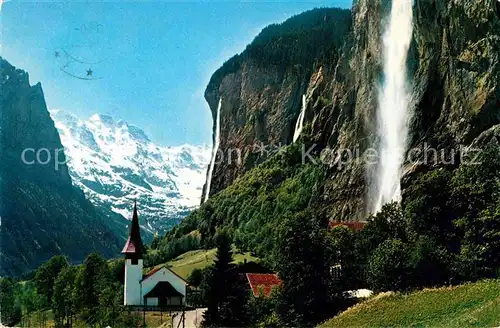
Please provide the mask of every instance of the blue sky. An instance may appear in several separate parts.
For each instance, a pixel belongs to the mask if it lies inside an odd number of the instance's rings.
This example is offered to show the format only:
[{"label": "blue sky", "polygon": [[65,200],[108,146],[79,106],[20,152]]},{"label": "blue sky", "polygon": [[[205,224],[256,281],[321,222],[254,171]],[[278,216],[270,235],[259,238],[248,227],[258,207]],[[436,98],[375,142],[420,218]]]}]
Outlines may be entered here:
[{"label": "blue sky", "polygon": [[[2,56],[16,66],[29,72],[31,84],[41,81],[49,109],[57,108],[72,112],[84,119],[95,113],[108,114],[143,128],[152,139],[164,145],[211,143],[212,117],[203,98],[204,90],[212,73],[227,59],[239,52],[268,24],[280,22],[293,15],[317,7],[350,7],[351,0],[292,2],[140,2],[83,2],[71,1],[31,2],[13,0],[3,4],[1,22]],[[89,68],[93,75],[86,75]]]}]

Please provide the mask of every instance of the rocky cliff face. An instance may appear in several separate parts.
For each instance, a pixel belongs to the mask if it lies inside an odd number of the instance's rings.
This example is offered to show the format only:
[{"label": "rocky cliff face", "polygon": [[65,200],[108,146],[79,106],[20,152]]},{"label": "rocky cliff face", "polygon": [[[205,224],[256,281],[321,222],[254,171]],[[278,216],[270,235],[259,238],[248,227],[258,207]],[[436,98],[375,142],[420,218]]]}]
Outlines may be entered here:
[{"label": "rocky cliff face", "polygon": [[[64,153],[59,151],[62,147],[58,133],[47,110],[41,85],[40,83],[30,87],[28,73],[15,68],[1,58],[1,78],[0,82],[2,107],[0,114],[1,125],[2,167],[6,175],[17,175],[51,184],[58,187],[67,188],[71,186],[71,179],[66,165],[61,165],[56,171],[56,155],[60,162],[64,163],[66,159]],[[39,165],[27,164],[36,161],[36,152],[39,152],[39,158],[43,164]]]},{"label": "rocky cliff face", "polygon": [[[316,58],[307,73],[294,75],[294,66],[280,67],[281,75],[272,69],[261,69],[247,58],[234,70],[227,74],[216,73],[206,92],[206,98],[214,113],[219,96],[223,100],[221,145],[224,155],[233,146],[244,149],[242,165],[227,164],[227,158],[214,168],[211,195],[229,184],[242,173],[260,162],[262,158],[250,151],[256,141],[290,144],[293,133],[293,128],[300,111],[300,98],[304,92],[307,96],[306,128],[300,141],[308,148],[314,147],[313,153],[321,152],[329,167],[320,202],[327,216],[333,219],[362,219],[367,215],[368,189],[371,183],[370,167],[363,160],[349,161],[340,166],[336,151],[348,149],[352,151],[359,149],[361,154],[369,147],[376,146],[376,120],[377,100],[382,73],[382,36],[385,18],[390,10],[391,2],[387,0],[358,0],[353,6],[351,31],[344,36],[340,55],[334,51],[327,56]],[[497,1],[488,0],[414,0],[414,34],[408,62],[413,90],[412,101],[414,116],[411,126],[411,147],[419,146],[425,142],[432,147],[449,150],[457,148],[460,144],[469,145],[483,132],[499,123],[500,88],[500,18]],[[405,183],[410,183],[415,166],[407,167]],[[438,163],[427,163],[418,169],[428,169]],[[330,31],[330,42],[334,42],[336,31]]]},{"label": "rocky cliff face", "polygon": [[119,241],[104,224],[103,217],[85,198],[82,191],[74,188],[65,163],[65,156],[58,133],[46,107],[41,85],[30,86],[27,73],[12,66],[0,57],[0,152],[2,159],[0,166],[0,192],[1,244],[0,275],[16,275],[37,267],[42,262],[57,254],[66,254],[72,262],[82,261],[91,251],[98,251],[106,256],[117,255]]},{"label": "rocky cliff face", "polygon": [[312,74],[326,63],[328,67],[334,66],[337,60],[342,42],[350,27],[351,16],[348,10],[332,9],[317,9],[297,16],[279,25],[272,25],[266,28],[243,53],[232,58],[221,67],[213,76],[205,92],[205,97],[212,111],[215,120],[219,99],[222,99],[221,116],[221,141],[212,180],[210,194],[216,193],[229,185],[240,175],[277,152],[279,148],[292,142],[296,122],[302,107],[302,96],[308,92],[308,86],[311,79],[316,80],[318,74]]}]

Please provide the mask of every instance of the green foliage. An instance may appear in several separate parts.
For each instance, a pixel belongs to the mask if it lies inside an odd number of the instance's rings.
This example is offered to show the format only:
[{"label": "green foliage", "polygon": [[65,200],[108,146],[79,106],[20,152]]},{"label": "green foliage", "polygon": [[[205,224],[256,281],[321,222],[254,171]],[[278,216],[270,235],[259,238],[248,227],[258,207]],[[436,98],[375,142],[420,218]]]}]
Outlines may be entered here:
[{"label": "green foliage", "polygon": [[458,259],[458,276],[463,280],[475,280],[481,277],[497,277],[500,269],[500,245],[498,241],[500,234],[500,203],[499,199],[500,193],[500,155],[495,147],[490,147],[482,151],[480,158],[481,165],[462,165],[455,174],[451,182],[452,189],[451,196],[451,206],[454,210],[455,224],[461,243]]},{"label": "green foliage", "polygon": [[272,257],[279,226],[283,216],[298,212],[310,207],[324,181],[324,167],[320,164],[307,163],[303,165],[299,146],[291,145],[272,158],[238,178],[233,184],[213,197],[171,231],[160,244],[158,251],[163,252],[195,230],[201,234],[200,241],[200,246],[211,249],[215,243],[214,237],[218,229],[224,229],[230,236],[237,247],[243,252],[250,251],[254,255],[269,263],[274,263]]},{"label": "green foliage", "polygon": [[207,326],[241,326],[244,315],[244,310],[245,300],[242,296],[242,287],[239,282],[238,276],[234,269],[232,249],[231,242],[228,235],[223,231],[217,234],[217,250],[216,259],[211,271],[207,276],[206,283],[202,285],[205,289],[203,292],[206,298],[208,307],[204,315],[203,325]]},{"label": "green foliage", "polygon": [[438,244],[444,246],[451,251],[456,251],[458,242],[454,229],[454,222],[455,216],[450,202],[451,190],[450,181],[452,180],[453,172],[442,168],[423,174],[408,188],[407,193],[408,197],[404,200],[405,213],[409,225],[409,229],[416,235],[432,236]]},{"label": "green foliage", "polygon": [[65,268],[69,266],[68,259],[64,256],[54,256],[48,261],[39,267],[36,271],[34,282],[38,292],[43,298],[43,300],[45,307],[49,307],[52,301],[55,281],[61,271]]},{"label": "green foliage", "polygon": [[117,321],[119,321],[123,311],[123,286],[118,282],[108,282],[104,288],[100,291],[98,300],[99,302],[99,322],[102,327],[111,326],[115,326]]},{"label": "green foliage", "polygon": [[259,35],[246,48],[244,52],[231,58],[212,76],[209,86],[219,85],[222,78],[226,75],[237,71],[245,60],[253,60],[263,67],[276,66],[283,70],[290,67],[296,67],[300,70],[311,70],[315,62],[324,59],[331,60],[336,57],[351,27],[351,11],[335,8],[318,8],[297,15],[280,24],[272,24],[263,29]]},{"label": "green foliage", "polygon": [[421,287],[426,287],[439,286],[450,282],[451,274],[451,269],[453,261],[453,256],[443,245],[439,245],[434,238],[425,235],[421,235],[409,245],[411,252],[411,256],[410,260],[412,272],[411,286],[416,288]]},{"label": "green foliage", "polygon": [[76,276],[75,288],[76,300],[76,305],[79,310],[81,319],[92,326],[99,322],[99,309],[100,305],[98,301],[101,292],[106,286],[107,280],[110,275],[108,269],[107,264],[103,257],[96,253],[92,253],[85,259],[83,266]]},{"label": "green foliage", "polygon": [[500,193],[500,155],[495,147],[487,146],[481,152],[479,159],[480,165],[472,165],[462,164],[458,169],[451,171],[440,169],[422,174],[408,190],[408,196],[404,203],[407,220],[414,239],[426,239],[426,244],[432,244],[434,249],[432,257],[435,265],[431,270],[427,259],[427,271],[432,271],[434,276],[439,275],[440,279],[435,279],[433,283],[438,284],[449,280],[455,282],[474,280],[484,277],[497,277],[500,266],[500,250],[498,240],[500,233],[499,211],[500,207],[499,197]]},{"label": "green foliage", "polygon": [[22,314],[20,304],[16,302],[15,293],[15,282],[9,278],[0,278],[0,303],[2,318],[2,323],[8,326],[13,326],[18,323],[21,319]]},{"label": "green foliage", "polygon": [[397,290],[406,290],[409,286],[411,274],[410,253],[408,245],[398,239],[388,239],[375,249],[369,260],[368,273],[368,280],[374,291]]},{"label": "green foliage", "polygon": [[[449,280],[452,257],[446,247],[446,240],[440,243],[438,236],[444,236],[443,231],[426,234],[417,233],[414,222],[405,218],[398,204],[394,203],[384,206],[381,212],[374,216],[370,217],[364,229],[355,236],[356,261],[355,266],[358,270],[358,275],[365,279],[368,287],[375,290],[405,290],[422,287],[441,285]],[[428,220],[433,227],[435,226],[433,220]],[[425,224],[418,228],[425,230]]]},{"label": "green foliage", "polygon": [[498,277],[500,273],[500,208],[495,209],[486,209],[481,212],[473,219],[469,219],[462,218],[456,221],[457,227],[464,232],[460,252],[458,257],[459,273],[468,280],[476,280],[483,277]]},{"label": "green foliage", "polygon": [[[139,320],[136,315],[128,314],[123,304],[123,260],[114,260],[109,263],[100,255],[92,252],[85,260],[82,266],[70,266],[64,257],[56,256],[40,267],[37,271],[32,281],[15,282],[10,279],[0,279],[2,290],[1,296],[2,306],[2,317],[4,317],[4,302],[10,325],[17,325],[22,318],[21,325],[26,326],[46,326],[52,314],[55,327],[66,327],[79,326],[83,324],[87,327],[104,327],[108,326],[128,328],[139,326]],[[51,301],[47,305],[47,293],[51,293]],[[50,277],[51,271],[55,276]]]},{"label": "green foliage", "polygon": [[357,236],[355,232],[346,227],[338,226],[333,229],[329,232],[329,236],[332,250],[329,262],[334,265],[340,265],[343,278],[338,281],[339,287],[342,290],[353,290],[362,287],[362,274],[363,268],[360,264],[359,258],[357,252],[356,244]]},{"label": "green foliage", "polygon": [[282,282],[282,296],[279,311],[281,319],[285,324],[295,326],[310,326],[323,320],[337,311],[333,299],[335,295],[329,271],[329,259],[331,255],[331,244],[326,231],[326,222],[314,216],[312,212],[305,211],[288,217],[282,222],[276,255],[278,272]]},{"label": "green foliage", "polygon": [[183,235],[177,233],[183,229],[174,229],[168,233],[162,241],[158,240],[150,247],[154,248],[146,254],[144,261],[146,267],[154,266],[166,262],[175,258],[180,255],[192,250],[200,249],[200,237],[199,233],[189,233],[190,231]]},{"label": "green foliage", "polygon": [[111,261],[108,262],[109,269],[111,277],[110,277],[112,281],[116,281],[122,284],[124,284],[125,268],[125,261],[124,257],[119,259],[115,259]]},{"label": "green foliage", "polygon": [[480,156],[481,165],[472,165],[462,164],[458,169],[450,170],[443,168],[421,174],[416,178],[405,192],[406,197],[403,201],[404,213],[392,205],[384,207],[383,211],[370,219],[365,229],[361,232],[357,242],[357,248],[360,261],[369,264],[366,270],[370,287],[377,290],[400,290],[476,280],[486,277],[497,277],[500,272],[500,201],[500,156],[495,148],[485,147]]},{"label": "green foliage", "polygon": [[75,281],[77,273],[77,269],[72,266],[66,266],[60,271],[55,280],[52,301],[52,312],[54,316],[54,320],[56,327],[63,327],[71,322],[76,310],[75,301]]},{"label": "green foliage", "polygon": [[249,297],[246,305],[247,311],[247,315],[248,325],[252,326],[265,328],[270,327],[281,327],[282,325],[278,313],[278,305],[280,304],[281,294],[281,288],[273,288],[270,297],[252,297],[254,296]]},{"label": "green foliage", "polygon": [[110,221],[90,203],[79,190],[35,183],[24,178],[12,181],[10,175],[0,174],[1,201],[4,205],[4,213],[2,213],[2,230],[3,238],[12,242],[2,244],[2,250],[6,256],[1,257],[0,274],[5,275],[21,275],[49,260],[52,256],[64,253],[73,262],[82,262],[90,252],[97,251],[108,257],[115,256],[119,251],[118,246],[119,240],[103,222]]},{"label": "green foliage", "polygon": [[199,269],[197,268],[192,271],[187,280],[190,286],[192,286],[196,287],[200,286],[201,282],[203,278],[203,273],[202,269]]},{"label": "green foliage", "polygon": [[[296,145],[291,145],[275,156],[238,178],[233,184],[210,199],[159,242],[157,251],[162,251],[170,244],[191,235],[199,236],[200,246],[210,248],[217,243],[217,232],[223,230],[240,250],[253,252],[278,270],[283,281],[281,297],[275,306],[262,304],[253,300],[248,301],[246,318],[239,319],[251,325],[268,324],[279,314],[280,324],[291,325],[310,325],[345,305],[338,296],[340,291],[366,287],[377,290],[406,291],[417,288],[428,287],[498,276],[500,267],[500,156],[495,149],[485,148],[481,154],[482,165],[461,165],[457,168],[440,168],[411,176],[405,189],[402,205],[388,204],[377,214],[368,218],[365,228],[358,232],[339,227],[327,233],[326,220],[314,200],[321,192],[326,173],[322,165],[302,164],[299,150]],[[210,287],[216,279],[214,269],[203,275],[201,281],[197,272],[193,277],[204,292],[204,300],[210,304]],[[332,265],[341,266],[342,278],[334,283],[327,273]],[[256,313],[260,313],[271,321],[255,320]],[[219,303],[217,310],[224,309]]]},{"label": "green foliage", "polygon": [[295,65],[309,66],[315,60],[328,58],[338,50],[343,43],[351,25],[351,16],[350,11],[334,8],[316,9],[297,15],[286,21],[280,24],[273,24],[263,29],[262,31],[246,49],[247,56],[251,58],[255,58],[263,65],[275,65],[287,67]]},{"label": "green foliage", "polygon": [[22,308],[23,314],[34,312],[39,307],[40,301],[40,297],[36,290],[35,285],[32,281],[28,281],[17,284],[17,289],[16,293]]}]

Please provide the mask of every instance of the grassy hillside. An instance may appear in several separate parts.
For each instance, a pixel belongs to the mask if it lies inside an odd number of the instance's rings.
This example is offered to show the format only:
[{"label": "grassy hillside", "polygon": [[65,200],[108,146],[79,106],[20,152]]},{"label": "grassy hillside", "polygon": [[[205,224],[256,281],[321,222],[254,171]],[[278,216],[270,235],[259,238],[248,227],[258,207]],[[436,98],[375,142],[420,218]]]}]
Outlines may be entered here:
[{"label": "grassy hillside", "polygon": [[480,282],[463,285],[456,287],[445,287],[437,289],[429,289],[409,294],[391,293],[380,294],[367,301],[357,305],[325,323],[320,327],[392,327],[396,326],[411,327],[495,327],[500,326],[500,280],[486,280]]},{"label": "grassy hillside", "polygon": [[194,211],[160,241],[152,253],[157,249],[173,254],[170,250],[178,248],[188,250],[182,244],[189,244],[188,238],[194,231],[199,234],[201,247],[208,248],[214,247],[214,237],[219,229],[225,229],[231,235],[236,246],[241,250],[246,252],[251,251],[259,258],[269,260],[273,253],[275,240],[281,223],[284,217],[297,213],[315,205],[324,176],[324,169],[323,165],[308,163],[302,166],[301,150],[299,146],[293,145],[282,150],[279,154],[241,176],[230,186],[211,198]]},{"label": "grassy hillside", "polygon": [[[170,269],[185,279],[189,276],[192,271],[196,269],[202,269],[212,264],[215,258],[216,253],[216,249],[211,249],[209,250],[196,250],[187,252],[166,263],[170,268]],[[253,261],[258,260],[252,256],[248,253],[238,253],[235,251],[233,256],[235,263],[242,263],[245,259],[248,261]]]}]

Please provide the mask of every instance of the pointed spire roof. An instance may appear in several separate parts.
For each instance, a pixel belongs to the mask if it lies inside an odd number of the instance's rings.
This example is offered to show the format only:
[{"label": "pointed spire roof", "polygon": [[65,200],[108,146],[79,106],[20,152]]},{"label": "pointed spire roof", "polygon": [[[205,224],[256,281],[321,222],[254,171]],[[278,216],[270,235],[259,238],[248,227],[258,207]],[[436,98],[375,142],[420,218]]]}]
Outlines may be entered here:
[{"label": "pointed spire roof", "polygon": [[122,251],[122,254],[130,255],[134,255],[138,257],[142,257],[143,244],[141,239],[140,232],[139,220],[137,210],[137,205],[134,201],[134,208],[132,220],[130,228],[129,236],[125,245]]}]

